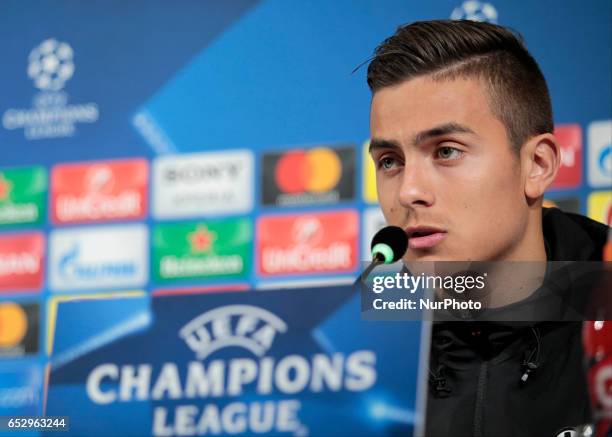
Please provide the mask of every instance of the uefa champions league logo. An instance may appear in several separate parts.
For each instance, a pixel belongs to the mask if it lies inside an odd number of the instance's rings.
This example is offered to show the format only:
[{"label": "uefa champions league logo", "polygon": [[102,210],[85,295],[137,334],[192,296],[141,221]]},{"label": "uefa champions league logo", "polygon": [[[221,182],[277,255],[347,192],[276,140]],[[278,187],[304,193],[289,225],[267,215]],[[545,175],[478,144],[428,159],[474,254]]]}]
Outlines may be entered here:
[{"label": "uefa champions league logo", "polygon": [[492,4],[473,0],[467,0],[453,10],[450,18],[453,20],[468,20],[480,22],[487,22],[497,24],[498,12]]},{"label": "uefa champions league logo", "polygon": [[48,38],[32,49],[27,58],[27,75],[33,82],[34,87],[40,91],[33,96],[31,108],[9,108],[2,115],[2,126],[8,130],[23,129],[25,139],[32,140],[55,138],[64,138],[74,136],[78,123],[95,123],[99,118],[99,110],[97,104],[92,102],[84,103],[70,104],[68,94],[63,90],[67,82],[75,73],[74,53],[73,48],[66,42],[59,41],[54,38]]},{"label": "uefa champions league logo", "polygon": [[34,82],[35,87],[43,91],[58,91],[62,89],[64,85],[73,75],[75,68],[73,61],[73,51],[70,45],[64,42],[59,42],[55,39],[51,38],[44,41],[30,52],[27,74]]},{"label": "uefa champions league logo", "polygon": [[204,359],[210,354],[220,349],[231,346],[241,347],[260,357],[270,348],[277,334],[281,334],[287,331],[287,324],[273,313],[258,307],[247,305],[229,305],[212,310],[202,314],[189,322],[181,329],[179,335],[196,355],[198,359]]}]

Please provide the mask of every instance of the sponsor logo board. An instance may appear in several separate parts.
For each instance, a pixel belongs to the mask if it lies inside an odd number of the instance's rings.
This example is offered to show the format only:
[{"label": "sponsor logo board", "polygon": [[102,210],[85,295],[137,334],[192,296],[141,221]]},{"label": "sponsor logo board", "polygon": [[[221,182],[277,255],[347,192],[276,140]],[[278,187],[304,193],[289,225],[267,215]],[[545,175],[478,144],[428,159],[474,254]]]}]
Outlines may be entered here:
[{"label": "sponsor logo board", "polygon": [[51,233],[49,264],[51,288],[56,291],[73,291],[144,286],[148,279],[148,230],[143,224],[56,230]]},{"label": "sponsor logo board", "polygon": [[158,282],[188,279],[196,280],[201,279],[244,278],[249,274],[251,263],[252,239],[252,225],[248,219],[237,219],[187,223],[157,225],[154,230],[153,247],[154,278]]},{"label": "sponsor logo board", "polygon": [[369,203],[376,203],[378,202],[376,186],[376,170],[375,165],[371,156],[369,153],[369,148],[370,142],[368,139],[363,146],[363,167],[364,171],[363,180],[363,196],[365,201]]},{"label": "sponsor logo board", "polygon": [[357,244],[359,232],[359,219],[356,211],[345,210],[322,213],[309,213],[298,215],[268,216],[261,217],[257,224],[257,242],[258,270],[261,275],[307,274],[347,272],[356,269],[358,261],[358,251]]},{"label": "sponsor logo board", "polygon": [[5,358],[12,358],[37,353],[39,348],[39,303],[20,303],[4,301],[0,303],[0,359]]},{"label": "sponsor logo board", "polygon": [[355,150],[353,146],[336,148],[320,147],[309,149],[295,149],[282,152],[267,153],[263,155],[262,189],[263,205],[288,206],[335,203],[339,201],[348,200],[354,198],[355,162]]},{"label": "sponsor logo board", "polygon": [[612,186],[612,119],[605,121],[598,121],[590,123],[588,127],[588,180],[590,185],[597,188],[607,188]]},{"label": "sponsor logo board", "polygon": [[556,178],[551,186],[552,189],[577,187],[581,184],[582,178],[582,156],[583,152],[582,141],[582,130],[579,124],[569,124],[565,125],[559,125],[555,126],[554,134],[558,140],[561,150],[561,163]]},{"label": "sponsor logo board", "polygon": [[44,277],[44,236],[40,233],[26,233],[24,234],[6,235],[0,236],[0,293],[7,292],[29,290],[33,290],[42,288]]},{"label": "sponsor logo board", "polygon": [[587,203],[588,211],[587,215],[591,218],[607,225],[612,226],[612,191],[600,191],[598,192],[594,192],[589,195]]},{"label": "sponsor logo board", "polygon": [[37,225],[43,223],[46,213],[47,181],[47,175],[46,170],[42,167],[28,167],[26,168],[0,169],[0,226],[28,224]]},{"label": "sponsor logo board", "polygon": [[119,161],[106,161],[59,165],[53,169],[51,180],[51,219],[56,224],[64,224],[136,219],[141,219],[145,217],[147,208],[147,194],[148,162],[143,159],[134,159]]},{"label": "sponsor logo board", "polygon": [[2,378],[0,378],[0,415],[7,416],[33,416],[40,415],[41,408],[43,373],[41,367],[36,365],[21,366],[7,369],[5,364],[2,373]]},{"label": "sponsor logo board", "polygon": [[156,159],[153,164],[153,215],[160,219],[248,212],[253,207],[253,193],[254,161],[252,153],[246,149],[221,153],[203,153],[174,156],[164,156]]}]

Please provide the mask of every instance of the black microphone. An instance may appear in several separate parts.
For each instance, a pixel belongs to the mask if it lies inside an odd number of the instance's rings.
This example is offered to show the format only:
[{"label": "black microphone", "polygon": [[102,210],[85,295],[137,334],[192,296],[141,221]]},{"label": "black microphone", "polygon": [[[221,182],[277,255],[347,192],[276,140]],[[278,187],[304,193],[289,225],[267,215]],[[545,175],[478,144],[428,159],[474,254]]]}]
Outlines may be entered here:
[{"label": "black microphone", "polygon": [[378,231],[373,238],[371,244],[371,248],[372,262],[357,279],[356,283],[360,281],[364,281],[375,267],[382,264],[389,264],[397,261],[403,257],[408,247],[408,236],[402,228],[395,226],[387,226]]}]

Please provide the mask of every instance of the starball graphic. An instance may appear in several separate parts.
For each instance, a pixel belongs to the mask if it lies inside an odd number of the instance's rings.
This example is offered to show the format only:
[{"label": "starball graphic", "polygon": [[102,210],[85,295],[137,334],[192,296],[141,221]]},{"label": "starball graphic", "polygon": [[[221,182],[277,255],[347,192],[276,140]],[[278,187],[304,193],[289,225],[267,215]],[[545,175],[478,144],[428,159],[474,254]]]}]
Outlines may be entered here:
[{"label": "starball graphic", "polygon": [[76,66],[74,49],[69,43],[52,38],[48,38],[32,49],[28,57],[27,76],[32,80],[34,87],[41,92],[34,95],[31,108],[8,108],[2,116],[2,126],[8,130],[23,129],[25,140],[34,140],[71,137],[75,135],[79,124],[90,124],[98,121],[100,114],[97,103],[93,102],[70,104],[68,94],[64,89],[67,83],[75,74]]}]

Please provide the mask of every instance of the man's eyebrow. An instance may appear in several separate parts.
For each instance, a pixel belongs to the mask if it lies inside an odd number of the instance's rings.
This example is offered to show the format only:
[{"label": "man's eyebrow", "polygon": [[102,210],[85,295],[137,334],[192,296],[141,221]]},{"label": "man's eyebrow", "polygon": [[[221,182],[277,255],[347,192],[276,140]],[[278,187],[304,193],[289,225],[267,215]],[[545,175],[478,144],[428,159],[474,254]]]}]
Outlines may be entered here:
[{"label": "man's eyebrow", "polygon": [[412,144],[414,145],[418,145],[426,141],[439,136],[451,134],[456,133],[465,133],[476,134],[473,130],[466,126],[453,122],[449,122],[434,127],[430,129],[425,130],[418,133],[413,137]]},{"label": "man's eyebrow", "polygon": [[402,149],[399,143],[393,140],[389,140],[376,138],[372,138],[370,141],[369,150],[370,155],[374,149]]},{"label": "man's eyebrow", "polygon": [[[414,135],[412,142],[413,145],[418,145],[431,139],[440,136],[456,133],[462,133],[477,134],[470,128],[461,124],[453,122],[448,122],[420,132]],[[369,154],[375,149],[401,149],[400,143],[394,140],[376,138],[372,138],[369,147]]]}]

